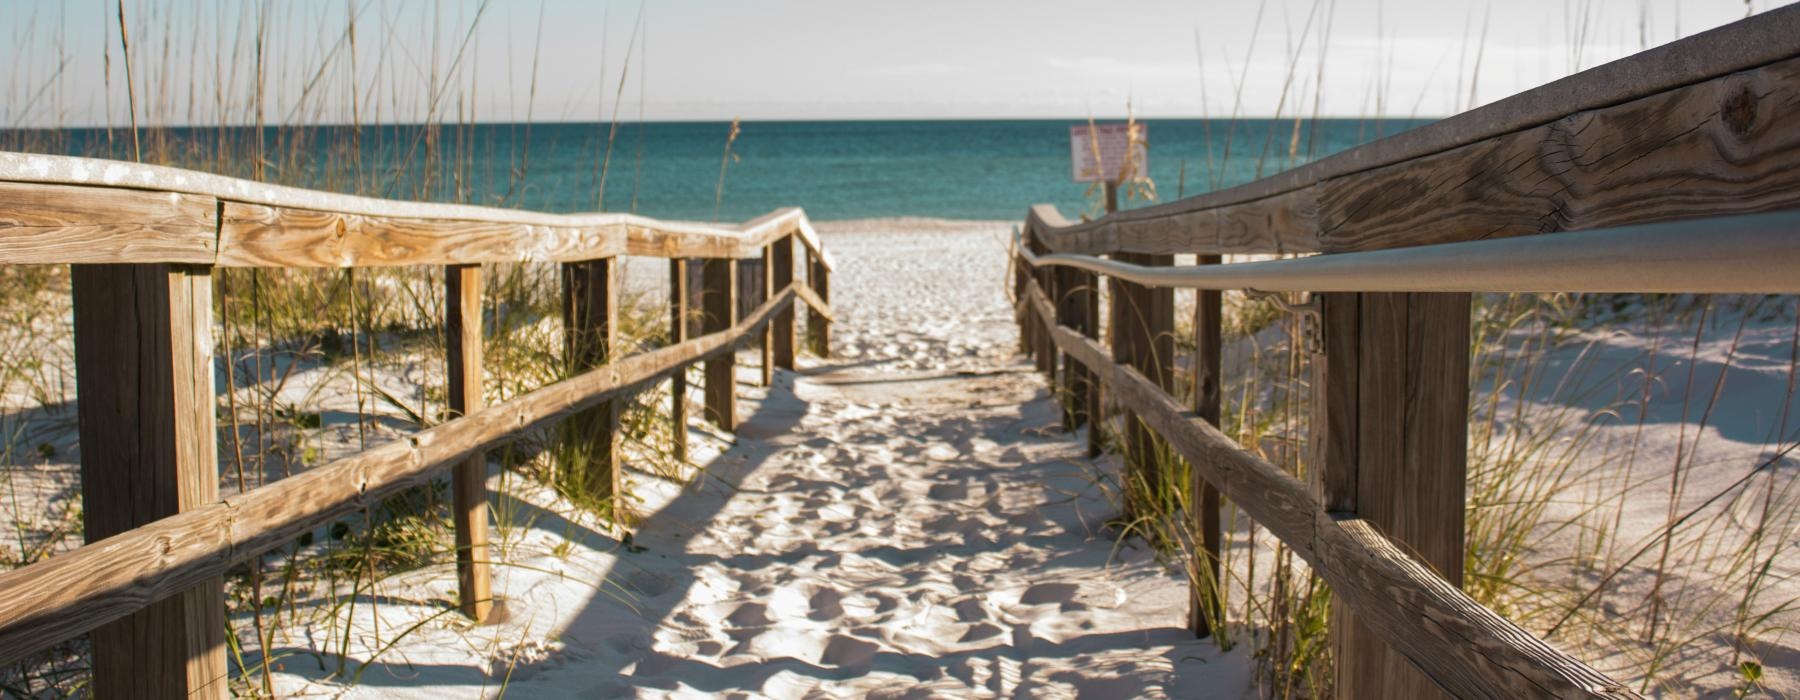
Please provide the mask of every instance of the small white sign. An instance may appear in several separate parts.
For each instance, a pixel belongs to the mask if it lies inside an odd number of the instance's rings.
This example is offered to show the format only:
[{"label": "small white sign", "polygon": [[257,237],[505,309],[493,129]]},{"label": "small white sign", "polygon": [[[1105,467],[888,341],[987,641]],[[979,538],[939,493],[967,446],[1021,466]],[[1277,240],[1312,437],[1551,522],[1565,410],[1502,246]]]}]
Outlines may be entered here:
[{"label": "small white sign", "polygon": [[1139,180],[1147,177],[1147,124],[1112,123],[1093,125],[1075,125],[1070,127],[1070,143],[1074,182],[1109,182],[1116,183]]}]

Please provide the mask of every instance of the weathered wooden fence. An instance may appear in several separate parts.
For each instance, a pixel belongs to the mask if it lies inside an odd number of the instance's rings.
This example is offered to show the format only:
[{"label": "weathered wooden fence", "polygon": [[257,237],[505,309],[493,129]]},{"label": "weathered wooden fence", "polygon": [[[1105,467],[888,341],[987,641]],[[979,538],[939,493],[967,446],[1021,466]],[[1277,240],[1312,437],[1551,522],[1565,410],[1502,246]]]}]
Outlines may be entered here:
[{"label": "weathered wooden fence", "polygon": [[[1606,696],[1634,696],[1632,691],[1472,600],[1462,592],[1471,292],[1619,292],[1800,293],[1800,210],[1800,173],[1800,6],[1790,6],[1600,67],[1457,116],[1238,187],[1072,225],[1046,205],[1030,210],[1014,255],[1021,336],[1041,371],[1068,391],[1065,422],[1072,427],[1100,418],[1102,390],[1123,411],[1128,474],[1148,480],[1151,443],[1160,441],[1190,462],[1198,479],[1186,496],[1202,571],[1218,572],[1220,493],[1281,539],[1331,585],[1336,690],[1347,698]],[[1310,485],[1251,454],[1219,431],[1220,289],[1305,292],[1313,349]],[[1173,399],[1173,288],[1198,288],[1193,406]],[[1323,254],[1257,263],[1219,264],[1222,254]],[[1194,595],[1194,629],[1206,634],[1205,606],[1223,605],[1205,586]],[[1101,300],[1112,310],[1108,344],[1099,342]],[[1174,254],[1198,255],[1195,266],[1171,268]]]},{"label": "weathered wooden fence", "polygon": [[[735,428],[735,349],[761,339],[769,365],[794,368],[796,301],[809,306],[808,347],[822,356],[828,349],[830,261],[802,211],[787,208],[734,228],[669,224],[627,214],[557,215],[466,206],[397,202],[293,189],[168,168],[76,158],[0,153],[0,264],[72,264],[83,506],[88,545],[0,575],[0,663],[10,663],[58,642],[91,632],[94,694],[100,697],[227,697],[223,576],[231,567],[403,489],[451,472],[461,611],[479,621],[491,612],[485,451],[559,419],[577,419],[593,442],[588,491],[602,499],[618,491],[618,400],[665,377],[674,381],[674,450],[686,452],[686,367],[704,362],[706,418],[728,431]],[[218,482],[211,273],[216,267],[339,268],[366,266],[444,266],[449,398],[453,420],[240,495],[221,498]],[[481,263],[542,262],[562,264],[566,358],[586,372],[490,407],[482,401]],[[616,358],[621,255],[670,259],[672,344],[640,354]],[[740,310],[737,267],[744,258],[763,261],[763,294],[749,310]],[[796,240],[805,250],[807,279],[795,279]],[[699,285],[689,285],[689,268],[699,268]],[[685,321],[697,315],[697,336]]]}]

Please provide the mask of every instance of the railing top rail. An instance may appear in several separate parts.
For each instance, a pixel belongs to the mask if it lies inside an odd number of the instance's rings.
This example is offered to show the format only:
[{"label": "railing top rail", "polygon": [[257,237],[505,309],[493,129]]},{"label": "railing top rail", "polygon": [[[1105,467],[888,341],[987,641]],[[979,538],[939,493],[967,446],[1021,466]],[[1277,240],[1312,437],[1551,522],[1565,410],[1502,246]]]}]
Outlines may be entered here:
[{"label": "railing top rail", "polygon": [[[1738,151],[1783,150],[1786,133],[1768,122],[1782,119],[1758,104],[1787,99],[1766,89],[1766,82],[1793,81],[1794,68],[1709,90],[1673,95],[1660,109],[1628,114],[1633,101],[1682,91],[1734,74],[1800,57],[1800,5],[1789,5],[1596,67],[1465,112],[1256,181],[1163,204],[1116,212],[1088,222],[1069,223],[1051,205],[1033,207],[1027,219],[1054,252],[1339,252],[1483,237],[1675,219],[1704,214],[1639,207],[1636,212],[1621,212],[1610,206],[1574,207],[1590,196],[1569,173],[1516,167],[1535,156],[1550,157],[1566,170],[1590,166],[1607,172],[1616,161],[1644,171],[1656,162],[1631,163],[1656,151],[1689,164],[1705,154],[1659,140],[1718,138],[1693,132],[1702,127],[1748,143]],[[1591,149],[1576,148],[1605,137],[1588,133],[1545,145],[1542,137],[1502,143],[1507,136],[1554,136],[1533,131],[1597,110],[1613,116],[1609,128],[1653,129],[1644,119],[1660,119],[1671,132],[1623,134]],[[1455,211],[1455,205],[1490,192],[1507,198],[1534,192],[1544,188],[1543,207],[1513,207],[1511,212]],[[1493,166],[1485,178],[1471,163],[1444,157],[1479,143],[1494,147],[1468,156]],[[1457,223],[1456,230],[1409,234],[1395,229],[1431,220]],[[1706,205],[1726,211],[1754,211],[1765,202],[1749,201],[1727,210],[1704,198],[1686,206]],[[1345,186],[1321,193],[1321,184],[1344,179]],[[1766,163],[1751,165],[1758,177],[1767,177]],[[1561,158],[1561,146],[1584,156]],[[1389,202],[1374,189],[1388,190]]]},{"label": "railing top rail", "polygon": [[1791,273],[1800,267],[1800,209],[1779,212],[1717,217],[1538,236],[1453,243],[1287,259],[1210,265],[1144,266],[1080,254],[1034,254],[1015,237],[1015,249],[1028,266],[1071,266],[1151,287],[1278,292],[1482,292],[1523,293],[1584,292],[1611,293],[1800,294],[1800,280]]},{"label": "railing top rail", "polygon": [[[200,195],[236,202],[355,215],[558,226],[593,227],[632,223],[655,224],[664,230],[737,236],[741,228],[686,222],[666,222],[626,213],[587,213],[559,214],[473,205],[396,200],[329,192],[260,182],[173,167],[90,158],[0,151],[0,181],[111,187]],[[783,215],[789,210],[780,210],[750,222],[757,225]]]},{"label": "railing top rail", "polygon": [[[0,241],[0,263],[103,262],[178,262],[249,266],[336,266],[578,258],[625,254],[695,257],[754,257],[756,248],[779,236],[794,232],[830,268],[831,262],[804,213],[798,208],[782,208],[739,226],[663,221],[623,212],[558,214],[470,205],[391,200],[281,186],[171,167],[78,157],[0,152],[0,182],[15,188],[0,194],[0,209],[34,209],[10,221],[0,220],[0,229],[30,229],[32,241]],[[122,207],[133,209],[136,222],[104,220]],[[94,199],[93,187],[122,191],[106,199]],[[485,245],[467,246],[462,238],[486,237]],[[207,209],[221,205],[223,217]]]}]

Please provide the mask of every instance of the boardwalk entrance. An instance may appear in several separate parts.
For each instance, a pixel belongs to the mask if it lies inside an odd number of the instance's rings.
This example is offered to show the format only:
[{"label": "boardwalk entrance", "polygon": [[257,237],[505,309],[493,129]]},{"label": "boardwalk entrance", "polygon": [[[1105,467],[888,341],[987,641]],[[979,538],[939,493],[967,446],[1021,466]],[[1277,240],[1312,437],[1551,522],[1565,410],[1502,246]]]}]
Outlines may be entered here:
[{"label": "boardwalk entrance", "polygon": [[[85,545],[0,573],[0,664],[44,654],[84,660],[97,697],[223,697],[246,686],[252,663],[279,673],[283,694],[321,691],[428,697],[523,688],[526,695],[616,695],[632,687],[714,694],[1083,694],[1100,697],[1237,694],[1252,662],[1195,639],[1231,613],[1222,526],[1273,539],[1331,593],[1307,621],[1335,697],[1633,697],[1652,686],[1613,678],[1630,663],[1588,658],[1558,632],[1593,599],[1579,598],[1549,627],[1479,598],[1469,542],[1472,304],[1483,294],[1799,294],[1800,119],[1800,7],[1790,7],[1663,47],[1253,183],[1078,222],[1039,206],[1016,228],[956,224],[879,239],[856,229],[830,233],[841,266],[803,211],[787,208],[737,226],[664,222],[622,213],[559,214],[373,199],[298,190],[154,166],[0,152],[0,265],[69,265]],[[447,405],[387,439],[263,485],[222,493],[217,451],[240,417],[231,361],[216,363],[214,293],[228,268],[331,270],[409,266],[439,272],[418,313],[442,320],[429,363],[445,368]],[[336,669],[302,635],[264,635],[260,577],[266,556],[299,559],[320,539],[346,537],[346,517],[443,484],[454,541],[393,592],[314,581],[347,606],[326,605]],[[1221,291],[1267,299],[1289,322],[1294,395],[1306,366],[1306,424],[1270,439],[1224,433]],[[484,391],[484,326],[483,265],[533,266],[559,282],[537,325],[557,329],[551,378],[498,398]],[[541,484],[591,509],[563,518],[522,492],[489,489],[513,471],[490,454],[555,426],[569,454]],[[626,259],[652,259],[668,288],[667,329],[621,338]],[[694,483],[631,477],[620,443],[662,437],[679,470],[705,465]],[[1665,560],[1684,521],[1677,470],[1663,531],[1594,583],[1598,596],[1659,542]],[[1106,523],[1143,524],[1183,577]],[[1647,593],[1652,632],[1668,590],[1661,562]],[[256,659],[243,655],[244,609],[253,609]],[[1246,399],[1236,407],[1241,424],[1273,415]],[[1763,568],[1785,584],[1799,577],[1774,555]],[[1297,624],[1304,615],[1276,606],[1262,619]],[[1783,464],[1790,445],[1738,481]],[[1177,324],[1175,289],[1195,301]],[[1246,634],[1282,639],[1241,615]]]},{"label": "boardwalk entrance", "polygon": [[[839,265],[833,358],[801,357],[799,372],[777,371],[773,385],[763,388],[750,351],[739,369],[740,417],[733,446],[714,454],[711,431],[695,428],[696,454],[709,471],[686,490],[638,478],[648,513],[625,551],[607,534],[548,521],[532,529],[573,537],[569,556],[515,557],[495,571],[495,590],[508,600],[506,620],[485,628],[424,630],[404,644],[406,653],[363,673],[359,694],[421,698],[472,695],[494,682],[475,671],[491,658],[507,659],[521,639],[555,639],[521,653],[507,691],[520,697],[629,696],[636,689],[797,697],[816,690],[847,698],[893,691],[963,698],[1038,693],[1089,697],[1206,696],[1209,689],[1246,687],[1248,661],[1242,652],[1228,657],[1182,628],[1186,592],[1180,577],[1105,524],[1118,511],[1095,481],[1113,462],[1094,466],[1064,432],[1046,385],[1018,355],[1008,298],[993,282],[1005,272],[1004,228],[982,223],[905,237],[883,230],[822,232]],[[303,663],[281,679],[296,694],[333,687]],[[387,624],[398,625],[420,612],[396,610]],[[945,307],[965,310],[957,320],[943,321]],[[541,603],[548,598],[579,605],[565,609]]]}]

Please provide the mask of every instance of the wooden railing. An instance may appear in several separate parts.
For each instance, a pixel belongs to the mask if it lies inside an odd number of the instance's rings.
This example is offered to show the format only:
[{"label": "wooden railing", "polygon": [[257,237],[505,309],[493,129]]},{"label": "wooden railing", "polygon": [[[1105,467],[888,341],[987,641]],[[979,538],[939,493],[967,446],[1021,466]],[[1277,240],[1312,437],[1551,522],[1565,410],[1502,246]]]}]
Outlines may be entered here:
[{"label": "wooden railing", "polygon": [[[598,499],[618,493],[617,423],[620,397],[667,377],[676,383],[672,413],[676,454],[686,451],[686,367],[704,362],[706,418],[727,430],[736,428],[735,349],[760,340],[776,366],[794,368],[796,301],[807,304],[809,348],[822,356],[829,350],[831,261],[802,211],[786,208],[734,228],[668,223],[620,214],[556,215],[478,207],[389,201],[287,188],[169,168],[76,158],[0,153],[0,264],[72,264],[83,505],[88,545],[0,575],[0,665],[92,631],[93,693],[99,697],[226,697],[223,576],[231,567],[388,495],[451,471],[461,611],[479,621],[490,613],[485,451],[559,419],[579,419],[593,446],[589,488]],[[444,265],[451,421],[239,495],[221,498],[217,482],[211,270],[218,267],[339,267]],[[481,263],[552,262],[563,264],[566,353],[580,374],[498,404],[482,407]],[[640,354],[617,358],[619,256],[667,257],[671,262],[672,344]],[[738,260],[764,259],[767,300],[739,319]],[[689,259],[700,262],[702,335],[689,338]],[[795,280],[795,240],[806,250],[806,280]]]},{"label": "wooden railing", "polygon": [[[1425,697],[1446,691],[1459,697],[1632,696],[1636,694],[1463,594],[1471,291],[1656,291],[1800,293],[1800,212],[1749,215],[1800,208],[1800,6],[1790,6],[1593,69],[1502,101],[1243,186],[1079,223],[1066,222],[1048,205],[1030,209],[1013,256],[1021,336],[1039,369],[1065,393],[1065,425],[1098,424],[1102,390],[1122,410],[1127,479],[1155,480],[1150,458],[1163,443],[1189,462],[1200,479],[1183,487],[1199,580],[1218,580],[1220,493],[1285,542],[1331,585],[1336,693],[1347,698]],[[1247,451],[1219,431],[1221,289],[1305,290],[1313,390],[1308,485]],[[1192,406],[1173,399],[1174,287],[1198,288]],[[1212,587],[1198,586],[1189,620],[1202,635],[1223,606]],[[1324,253],[1300,260],[1220,265],[1220,255]],[[1588,229],[1608,230],[1507,242],[1486,240]],[[1112,319],[1107,344],[1099,342],[1102,300]],[[1171,268],[1176,253],[1197,255],[1193,267]],[[1098,452],[1098,430],[1089,429],[1090,452]]]}]

